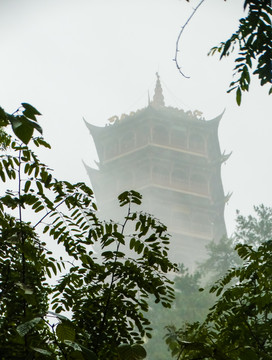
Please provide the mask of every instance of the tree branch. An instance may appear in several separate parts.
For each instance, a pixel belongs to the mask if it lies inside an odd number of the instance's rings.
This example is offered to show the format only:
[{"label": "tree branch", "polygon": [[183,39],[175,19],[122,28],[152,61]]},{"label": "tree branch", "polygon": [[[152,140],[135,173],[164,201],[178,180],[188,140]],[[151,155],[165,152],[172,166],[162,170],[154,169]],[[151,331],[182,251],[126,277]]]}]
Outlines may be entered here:
[{"label": "tree branch", "polygon": [[186,78],[190,78],[190,77],[185,75],[181,70],[181,66],[179,64],[178,57],[178,53],[180,52],[179,48],[180,40],[182,34],[185,28],[188,24],[198,9],[205,0],[201,0],[198,5],[194,8],[192,13],[183,26],[182,26],[177,38],[176,43],[175,57],[174,57],[173,61],[174,61],[179,72],[182,76]]},{"label": "tree branch", "polygon": [[66,198],[64,198],[61,202],[52,209],[45,214],[33,227],[34,230],[48,215],[49,215],[53,212],[61,205],[65,202]]}]

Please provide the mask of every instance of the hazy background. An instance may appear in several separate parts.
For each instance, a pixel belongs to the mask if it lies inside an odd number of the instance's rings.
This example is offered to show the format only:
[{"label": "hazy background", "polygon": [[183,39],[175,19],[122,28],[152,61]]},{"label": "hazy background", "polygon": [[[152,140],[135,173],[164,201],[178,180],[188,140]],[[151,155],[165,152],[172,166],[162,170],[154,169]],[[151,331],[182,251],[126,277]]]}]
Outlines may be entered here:
[{"label": "hazy background", "polygon": [[206,0],[195,15],[183,33],[180,46],[180,62],[182,69],[191,79],[184,79],[178,72],[173,61],[176,39],[181,26],[185,23],[198,1],[170,0],[0,0],[0,105],[8,112],[15,111],[21,102],[28,102],[36,107],[44,115],[40,119],[45,138],[52,144],[52,150],[41,153],[43,160],[56,170],[56,176],[72,181],[89,181],[82,160],[92,166],[97,157],[91,137],[82,120],[83,115],[89,123],[103,126],[111,116],[134,111],[147,105],[148,91],[152,97],[156,80],[155,71],[160,73],[166,104],[188,110],[201,110],[206,119],[214,118],[226,109],[219,128],[221,151],[233,152],[226,165],[222,165],[222,176],[225,192],[234,192],[225,211],[226,222],[230,234],[234,227],[235,210],[239,209],[245,214],[252,212],[252,206],[262,203],[271,205],[271,192],[272,174],[270,168],[272,148],[271,135],[272,126],[271,101],[267,94],[269,88],[260,88],[257,79],[253,81],[249,94],[244,95],[241,107],[236,106],[234,93],[225,94],[232,77],[233,59],[219,61],[217,56],[207,57],[208,49],[228,38],[237,27],[239,18],[243,15],[243,0]]}]

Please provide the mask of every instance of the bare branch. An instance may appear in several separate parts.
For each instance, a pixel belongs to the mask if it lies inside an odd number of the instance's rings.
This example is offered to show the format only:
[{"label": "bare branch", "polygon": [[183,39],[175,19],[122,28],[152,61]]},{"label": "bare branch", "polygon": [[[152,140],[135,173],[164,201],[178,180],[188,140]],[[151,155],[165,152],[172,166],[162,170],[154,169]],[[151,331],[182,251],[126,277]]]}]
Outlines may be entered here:
[{"label": "bare branch", "polygon": [[190,77],[185,75],[181,70],[181,68],[178,61],[178,53],[180,52],[179,47],[180,39],[183,32],[185,28],[188,24],[192,18],[193,16],[201,5],[205,0],[201,0],[198,5],[194,8],[192,13],[183,26],[182,26],[177,38],[176,43],[175,57],[174,57],[173,61],[174,61],[179,72],[182,76],[186,78],[190,78]]}]

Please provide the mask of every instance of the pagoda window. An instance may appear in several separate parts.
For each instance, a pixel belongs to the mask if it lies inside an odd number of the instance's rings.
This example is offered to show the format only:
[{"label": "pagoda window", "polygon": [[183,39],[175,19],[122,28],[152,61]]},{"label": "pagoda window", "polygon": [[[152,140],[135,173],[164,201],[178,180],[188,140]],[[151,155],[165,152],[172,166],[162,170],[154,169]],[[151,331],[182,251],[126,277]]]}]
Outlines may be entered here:
[{"label": "pagoda window", "polygon": [[150,137],[149,133],[149,129],[147,128],[142,128],[144,129],[139,129],[136,136],[136,143],[138,147],[144,146],[145,145],[149,143],[149,137]]},{"label": "pagoda window", "polygon": [[107,160],[114,157],[118,155],[119,151],[119,144],[116,142],[111,142],[107,144],[106,143],[105,150],[105,160]]},{"label": "pagoda window", "polygon": [[126,135],[122,137],[120,143],[121,152],[127,152],[133,150],[135,147],[135,134],[133,132],[129,132],[125,134]]},{"label": "pagoda window", "polygon": [[171,217],[172,219],[172,225],[174,229],[178,229],[180,231],[186,231],[184,232],[190,231],[191,225],[191,220],[189,215],[181,212],[174,212]]},{"label": "pagoda window", "polygon": [[166,167],[160,166],[154,166],[152,170],[152,179],[154,184],[162,185],[167,186],[169,185],[169,171]]},{"label": "pagoda window", "polygon": [[191,176],[190,183],[190,187],[192,191],[197,193],[204,194],[208,194],[209,185],[208,182],[207,178],[204,175],[200,174],[194,174]]},{"label": "pagoda window", "polygon": [[122,171],[124,172],[120,172],[118,178],[118,190],[119,192],[127,190],[132,187],[133,187],[133,173],[129,171]]},{"label": "pagoda window", "polygon": [[164,126],[155,126],[153,129],[153,142],[157,144],[164,145],[169,145],[169,136],[167,128],[163,127]]},{"label": "pagoda window", "polygon": [[202,135],[194,133],[190,135],[189,142],[189,146],[190,150],[201,153],[204,153],[205,151],[205,141]]},{"label": "pagoda window", "polygon": [[171,132],[171,144],[173,147],[186,149],[187,147],[187,135],[186,131],[184,131],[173,129]]},{"label": "pagoda window", "polygon": [[183,189],[186,189],[188,186],[188,176],[185,170],[181,169],[176,169],[172,172],[171,177],[171,184],[175,187]]},{"label": "pagoda window", "polygon": [[211,235],[212,231],[212,226],[211,222],[210,217],[208,214],[202,213],[197,213],[196,215],[195,213],[192,219],[192,223],[195,230],[199,233],[201,233],[207,235]]},{"label": "pagoda window", "polygon": [[98,184],[99,192],[104,200],[103,201],[108,198],[108,199],[113,198],[116,196],[116,192],[117,188],[116,180],[113,175],[112,177],[108,177],[107,179],[103,181],[103,178],[101,178]]},{"label": "pagoda window", "polygon": [[150,183],[150,167],[147,165],[139,165],[138,167],[137,165],[137,170],[135,173],[135,181],[137,185],[137,187],[146,185]]}]

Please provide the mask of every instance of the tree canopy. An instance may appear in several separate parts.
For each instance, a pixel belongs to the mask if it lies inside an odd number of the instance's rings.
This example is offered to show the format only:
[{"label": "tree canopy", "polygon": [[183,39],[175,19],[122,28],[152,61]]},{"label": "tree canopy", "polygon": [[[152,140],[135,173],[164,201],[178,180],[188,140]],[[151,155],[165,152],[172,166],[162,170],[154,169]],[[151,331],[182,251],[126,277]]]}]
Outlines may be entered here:
[{"label": "tree canopy", "polygon": [[[3,191],[0,195],[0,359],[106,359],[142,359],[146,357],[146,352],[142,345],[145,338],[151,337],[152,328],[146,314],[149,307],[148,298],[151,293],[156,303],[160,303],[165,307],[170,307],[174,296],[171,282],[166,275],[177,267],[168,260],[169,237],[166,227],[150,214],[134,211],[141,203],[141,195],[134,191],[127,191],[119,196],[120,206],[128,208],[123,223],[105,222],[98,220],[92,190],[82,182],[74,184],[54,178],[52,170],[38,159],[31,147],[50,146],[42,137],[34,137],[34,132],[43,133],[36,119],[40,114],[31,104],[23,103],[12,115],[0,109],[1,142],[2,150],[0,157],[0,175]],[[6,134],[5,129],[10,125],[16,137]],[[99,254],[94,253],[93,244],[99,244]],[[57,251],[50,250],[57,246]]]}]

